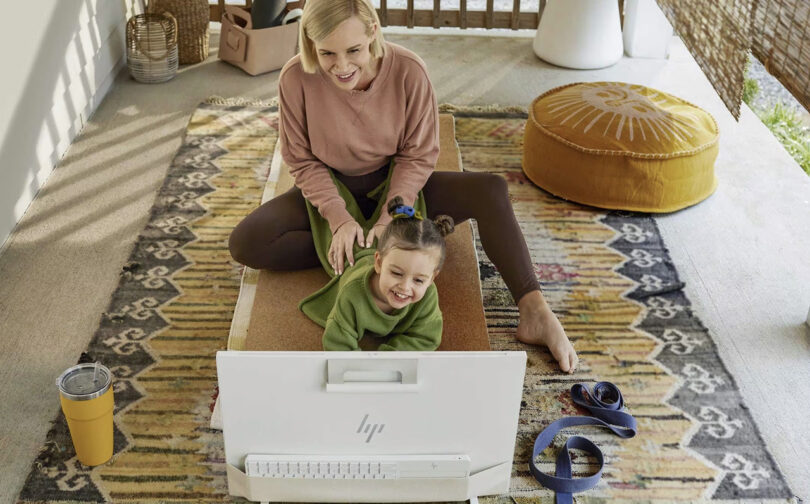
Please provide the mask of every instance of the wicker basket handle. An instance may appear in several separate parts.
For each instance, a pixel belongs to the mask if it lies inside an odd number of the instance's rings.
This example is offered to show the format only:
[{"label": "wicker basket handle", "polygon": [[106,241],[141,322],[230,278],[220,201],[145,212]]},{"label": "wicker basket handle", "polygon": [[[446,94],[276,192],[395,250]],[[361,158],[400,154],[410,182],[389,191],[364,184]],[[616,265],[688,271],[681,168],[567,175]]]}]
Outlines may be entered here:
[{"label": "wicker basket handle", "polygon": [[[177,45],[178,28],[176,19],[168,12],[164,12],[162,15],[170,20],[174,27],[172,38],[167,45],[166,51],[161,56],[154,56],[148,51],[142,48],[140,42],[139,37],[134,37],[134,43],[136,48],[150,60],[155,61],[163,60],[167,58],[171,49]],[[135,25],[135,15],[128,22],[128,29],[133,33],[135,33],[134,23]]]}]

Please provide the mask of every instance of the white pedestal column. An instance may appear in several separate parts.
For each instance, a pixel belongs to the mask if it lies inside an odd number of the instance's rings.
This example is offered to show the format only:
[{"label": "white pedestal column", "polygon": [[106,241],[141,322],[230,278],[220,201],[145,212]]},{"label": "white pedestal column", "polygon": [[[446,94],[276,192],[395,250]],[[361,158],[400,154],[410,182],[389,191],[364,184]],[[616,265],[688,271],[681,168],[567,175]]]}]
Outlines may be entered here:
[{"label": "white pedestal column", "polygon": [[623,31],[624,49],[628,56],[636,58],[667,58],[669,54],[669,46],[673,33],[672,27],[654,0],[626,0]]},{"label": "white pedestal column", "polygon": [[623,56],[623,44],[618,4],[615,0],[548,0],[542,14],[533,45],[534,53],[546,62],[559,66],[577,69],[591,69],[607,67],[616,63]]}]

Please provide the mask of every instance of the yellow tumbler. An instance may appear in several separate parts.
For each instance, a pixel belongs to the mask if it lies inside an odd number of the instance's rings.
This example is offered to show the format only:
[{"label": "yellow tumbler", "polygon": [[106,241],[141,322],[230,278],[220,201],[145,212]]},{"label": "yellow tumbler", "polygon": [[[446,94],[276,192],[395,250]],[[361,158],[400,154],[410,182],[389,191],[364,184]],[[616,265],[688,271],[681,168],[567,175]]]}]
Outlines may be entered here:
[{"label": "yellow tumbler", "polygon": [[97,362],[77,365],[68,369],[57,379],[62,409],[66,418],[78,460],[84,465],[95,466],[107,462],[113,454],[113,413],[114,405],[112,384],[112,374],[108,368]]}]

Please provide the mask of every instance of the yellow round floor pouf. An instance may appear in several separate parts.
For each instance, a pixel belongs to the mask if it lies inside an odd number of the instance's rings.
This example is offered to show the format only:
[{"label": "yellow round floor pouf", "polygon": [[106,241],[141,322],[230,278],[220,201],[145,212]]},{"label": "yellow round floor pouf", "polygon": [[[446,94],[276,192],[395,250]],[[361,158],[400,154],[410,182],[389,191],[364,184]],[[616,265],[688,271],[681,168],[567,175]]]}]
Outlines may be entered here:
[{"label": "yellow round floor pouf", "polygon": [[714,117],[698,107],[666,93],[638,85],[618,82],[574,83],[553,89],[536,98],[531,105],[524,135],[523,169],[530,180],[550,193],[571,201],[604,208],[651,212],[670,212],[698,203],[713,193],[717,184],[713,166],[718,152],[718,129]]}]

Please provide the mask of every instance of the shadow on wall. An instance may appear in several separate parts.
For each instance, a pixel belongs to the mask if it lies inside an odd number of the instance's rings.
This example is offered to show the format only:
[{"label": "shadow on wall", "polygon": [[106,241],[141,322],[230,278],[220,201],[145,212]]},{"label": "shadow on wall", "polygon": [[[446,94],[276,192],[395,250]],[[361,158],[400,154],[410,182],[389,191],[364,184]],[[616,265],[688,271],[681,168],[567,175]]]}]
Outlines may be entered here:
[{"label": "shadow on wall", "polygon": [[[136,204],[156,189],[148,174],[158,166],[168,166],[177,147],[191,111],[209,95],[248,96],[266,100],[276,95],[277,71],[255,77],[217,59],[218,32],[211,30],[209,59],[201,63],[181,66],[173,80],[158,84],[145,84],[134,81],[124,69],[113,84],[118,90],[117,97],[141,95],[136,106],[126,99],[116,101],[114,114],[122,116],[111,131],[110,124],[96,124],[81,131],[72,141],[73,147],[84,146],[74,152],[73,148],[57,162],[69,168],[69,172],[49,181],[39,191],[38,198],[52,198],[46,209],[38,208],[36,213],[27,215],[15,225],[15,247],[18,251],[24,247],[37,247],[69,237],[74,233],[92,230],[94,243],[110,244],[107,240],[114,230],[99,224],[127,206]],[[107,194],[101,206],[86,205],[87,200]],[[115,192],[130,184],[123,197]],[[143,100],[152,93],[161,98]],[[101,142],[94,138],[103,134],[105,139]],[[113,227],[124,226],[125,222],[117,222]],[[38,228],[41,232],[29,233]],[[76,156],[82,156],[79,164]]]},{"label": "shadow on wall", "polygon": [[[0,168],[0,249],[53,168],[68,148],[103,95],[98,89],[119,63],[124,51],[123,24],[128,16],[140,11],[139,0],[120,0],[113,2],[106,0],[53,0],[41,4],[40,13],[44,15],[50,10],[49,20],[40,30],[18,27],[6,31],[7,42],[0,45],[0,54],[15,51],[22,58],[20,71],[31,68],[23,83],[19,76],[10,81],[11,93],[7,98],[15,101],[13,112],[0,120]],[[35,43],[39,47],[24,50]]]}]

